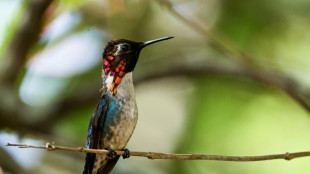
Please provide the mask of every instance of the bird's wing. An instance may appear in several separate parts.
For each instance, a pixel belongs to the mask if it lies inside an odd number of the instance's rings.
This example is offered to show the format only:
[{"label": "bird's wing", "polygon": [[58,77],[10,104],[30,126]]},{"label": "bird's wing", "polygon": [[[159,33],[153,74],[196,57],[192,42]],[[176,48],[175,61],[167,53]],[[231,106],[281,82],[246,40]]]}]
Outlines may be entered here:
[{"label": "bird's wing", "polygon": [[[86,147],[94,149],[103,148],[100,146],[104,143],[101,142],[101,138],[105,121],[106,121],[106,117],[108,109],[109,101],[109,97],[105,95],[103,95],[100,100],[92,117],[91,118],[89,125],[87,139],[87,143]],[[96,154],[92,153],[86,153],[85,162],[85,164],[83,174],[91,174],[93,169],[96,158]],[[113,167],[117,161],[113,160],[106,163],[108,164],[112,162],[113,166],[112,165],[112,169]],[[111,165],[106,165],[107,168]]]}]

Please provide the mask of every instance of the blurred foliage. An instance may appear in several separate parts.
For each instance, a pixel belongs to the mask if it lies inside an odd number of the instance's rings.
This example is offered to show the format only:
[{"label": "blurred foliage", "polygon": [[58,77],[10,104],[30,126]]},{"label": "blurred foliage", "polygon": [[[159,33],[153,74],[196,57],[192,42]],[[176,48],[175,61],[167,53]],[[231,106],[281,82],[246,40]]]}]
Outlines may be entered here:
[{"label": "blurred foliage", "polygon": [[13,37],[16,31],[16,29],[18,25],[23,13],[25,10],[26,3],[25,2],[21,4],[19,4],[19,8],[15,14],[11,18],[10,23],[9,23],[3,28],[6,28],[6,32],[5,35],[2,36],[2,42],[3,42],[0,47],[0,58],[4,57],[5,50],[8,48],[11,43]]},{"label": "blurred foliage", "polygon": [[[6,60],[21,50],[8,53],[9,48],[14,47],[12,40],[22,45],[28,44],[27,40],[18,40],[18,32],[25,22],[29,4],[42,1],[31,0],[27,1],[19,0],[13,15],[2,14],[3,17],[12,19],[9,23],[1,24],[6,29],[6,33],[0,33],[3,38],[0,53],[1,78],[14,70],[13,65],[19,66],[17,76],[9,82],[0,80],[0,94],[2,98],[0,109],[0,156],[8,156],[7,161],[0,161],[0,166],[5,172],[44,173],[81,173],[84,162],[84,154],[61,152],[30,151],[5,147],[6,142],[17,143],[16,141],[31,143],[54,141],[59,145],[80,146],[85,144],[88,123],[100,95],[101,79],[101,54],[106,43],[111,39],[120,38],[143,41],[171,35],[175,39],[144,49],[134,73],[134,77],[140,118],[135,132],[128,146],[130,150],[187,153],[200,153],[224,155],[257,155],[301,151],[309,151],[310,128],[309,111],[301,100],[310,106],[310,78],[305,74],[310,74],[309,48],[310,4],[307,0],[292,1],[282,0],[268,1],[224,0],[220,1],[210,0],[176,0],[172,1],[164,0],[145,1],[141,0],[94,0],[88,1],[54,0],[42,14],[42,24],[40,33],[35,33],[39,38],[27,53],[26,58],[20,66],[14,63],[7,68]],[[150,160],[132,157],[128,160],[120,160],[113,173],[185,173],[226,173],[305,173],[309,170],[307,158],[289,161],[269,161],[245,163],[210,161],[184,161]],[[9,83],[15,84],[12,92],[6,92],[13,87]]]},{"label": "blurred foliage", "polygon": [[[306,150],[309,146],[309,135],[307,130],[309,129],[309,119],[308,114],[299,107],[282,93],[274,90],[264,85],[240,79],[216,76],[209,76],[206,78],[198,78],[196,81],[197,88],[196,93],[192,98],[193,103],[191,103],[192,109],[190,115],[189,124],[186,130],[191,130],[184,133],[185,138],[179,144],[178,152],[196,153],[195,152],[210,154],[251,155],[279,153],[287,151]],[[292,161],[288,166],[286,161],[252,162],[256,164],[228,162],[198,161],[181,161],[176,162],[177,167],[172,169],[174,173],[271,173],[275,172],[284,173],[292,173],[290,172],[305,173],[308,169],[307,164],[310,159],[305,159],[298,161]]]}]

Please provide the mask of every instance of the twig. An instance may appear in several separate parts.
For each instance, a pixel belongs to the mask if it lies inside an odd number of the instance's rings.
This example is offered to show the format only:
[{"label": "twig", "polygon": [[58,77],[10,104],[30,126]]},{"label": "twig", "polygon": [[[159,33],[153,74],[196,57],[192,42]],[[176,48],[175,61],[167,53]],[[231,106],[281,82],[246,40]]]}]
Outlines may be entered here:
[{"label": "twig", "polygon": [[[229,161],[243,162],[258,161],[271,160],[280,159],[291,160],[291,159],[310,156],[310,151],[290,153],[289,152],[282,154],[263,155],[259,156],[228,156],[218,155],[196,154],[180,154],[164,153],[150,152],[146,152],[130,151],[130,155],[140,157],[146,157],[150,159],[160,159],[183,160],[206,160]],[[57,146],[54,142],[50,143],[46,143],[46,146],[40,145],[18,144],[14,144],[8,143],[7,146],[16,146],[20,148],[36,148],[45,149],[49,151],[56,150],[72,151],[79,152],[95,153],[102,154],[106,154],[110,152],[107,150],[92,149],[88,149],[84,147],[73,147]],[[115,151],[117,155],[123,155],[125,151]]]}]

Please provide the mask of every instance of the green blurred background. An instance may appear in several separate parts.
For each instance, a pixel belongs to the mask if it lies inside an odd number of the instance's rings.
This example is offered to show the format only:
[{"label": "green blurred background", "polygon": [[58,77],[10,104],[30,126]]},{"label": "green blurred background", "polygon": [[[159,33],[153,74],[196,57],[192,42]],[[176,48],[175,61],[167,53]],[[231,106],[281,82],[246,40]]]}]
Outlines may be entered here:
[{"label": "green blurred background", "polygon": [[[224,155],[259,155],[310,150],[310,76],[310,2],[306,0],[251,0],[219,0],[93,0],[0,0],[0,56],[0,169],[7,173],[64,174],[82,173],[84,162],[84,154],[58,151],[51,152],[35,149],[21,149],[5,146],[7,142],[14,143],[43,144],[54,141],[59,145],[79,147],[85,145],[88,122],[100,96],[101,78],[101,54],[106,43],[111,39],[122,38],[138,41],[145,41],[166,36],[174,36],[174,39],[156,44],[143,50],[134,73],[135,89],[139,111],[139,120],[135,131],[127,147],[131,150],[179,153],[200,153]],[[149,160],[145,158],[133,157],[126,160],[120,160],[112,173],[127,174],[139,173],[162,174],[186,174],[190,173],[217,174],[310,173],[310,158],[304,158],[288,161],[282,160],[255,162],[185,161],[163,160]]]}]

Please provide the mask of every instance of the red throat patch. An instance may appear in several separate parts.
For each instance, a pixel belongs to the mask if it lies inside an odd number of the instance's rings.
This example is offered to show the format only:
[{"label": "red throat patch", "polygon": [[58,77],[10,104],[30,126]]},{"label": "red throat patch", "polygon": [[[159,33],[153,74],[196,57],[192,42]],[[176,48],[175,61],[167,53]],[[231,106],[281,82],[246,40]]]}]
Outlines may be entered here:
[{"label": "red throat patch", "polygon": [[124,69],[125,71],[126,62],[123,60],[121,60],[121,61],[117,67],[113,70],[111,70],[111,63],[114,59],[114,58],[111,54],[111,52],[109,52],[107,58],[103,60],[104,67],[104,71],[107,76],[110,70],[110,75],[113,76],[114,76],[113,82],[110,88],[110,91],[112,91],[114,96],[115,95],[117,94],[117,86],[121,83],[122,79],[125,74]]}]

